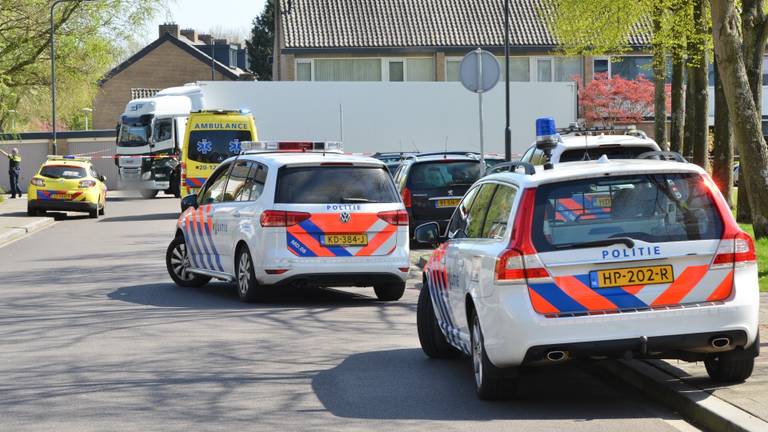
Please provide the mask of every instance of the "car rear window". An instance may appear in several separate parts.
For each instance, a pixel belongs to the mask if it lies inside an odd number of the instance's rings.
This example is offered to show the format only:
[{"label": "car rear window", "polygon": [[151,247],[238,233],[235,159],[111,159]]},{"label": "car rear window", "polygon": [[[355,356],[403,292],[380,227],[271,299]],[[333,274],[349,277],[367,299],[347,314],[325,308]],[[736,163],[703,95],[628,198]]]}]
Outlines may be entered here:
[{"label": "car rear window", "polygon": [[279,170],[275,203],[327,204],[332,203],[394,203],[400,200],[395,188],[391,177],[385,167],[333,166],[306,166],[302,167],[284,167]]},{"label": "car rear window", "polygon": [[563,152],[560,157],[559,162],[570,162],[586,160],[596,160],[605,155],[610,159],[635,159],[640,155],[647,152],[656,150],[655,148],[644,146],[620,146],[607,146],[595,147],[587,149],[570,149]]},{"label": "car rear window", "polygon": [[248,141],[252,139],[251,132],[247,131],[209,130],[203,131],[194,131],[190,133],[188,152],[189,159],[195,161],[205,163],[220,163],[225,160],[240,153],[242,141]]},{"label": "car rear window", "polygon": [[612,238],[626,237],[647,242],[665,242],[712,239],[720,239],[723,229],[723,222],[712,200],[709,190],[699,174],[648,174],[572,181],[541,185],[537,190],[532,233],[535,247],[541,252],[579,247],[580,243],[600,241]]},{"label": "car rear window", "polygon": [[480,161],[448,160],[438,160],[436,161],[414,163],[409,174],[408,186],[412,189],[431,189],[458,186],[469,186],[479,179],[480,175]]},{"label": "car rear window", "polygon": [[82,167],[76,166],[54,165],[44,165],[39,174],[44,177],[56,179],[77,179],[87,177],[86,169]]}]

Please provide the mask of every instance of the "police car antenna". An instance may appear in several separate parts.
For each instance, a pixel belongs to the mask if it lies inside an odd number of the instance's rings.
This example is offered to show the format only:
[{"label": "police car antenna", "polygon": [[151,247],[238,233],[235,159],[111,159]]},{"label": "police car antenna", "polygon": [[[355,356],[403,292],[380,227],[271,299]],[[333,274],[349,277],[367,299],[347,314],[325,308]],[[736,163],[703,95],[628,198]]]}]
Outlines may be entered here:
[{"label": "police car antenna", "polygon": [[444,141],[444,159],[447,159],[447,155],[448,149],[447,151],[448,141],[448,136],[445,136]]}]

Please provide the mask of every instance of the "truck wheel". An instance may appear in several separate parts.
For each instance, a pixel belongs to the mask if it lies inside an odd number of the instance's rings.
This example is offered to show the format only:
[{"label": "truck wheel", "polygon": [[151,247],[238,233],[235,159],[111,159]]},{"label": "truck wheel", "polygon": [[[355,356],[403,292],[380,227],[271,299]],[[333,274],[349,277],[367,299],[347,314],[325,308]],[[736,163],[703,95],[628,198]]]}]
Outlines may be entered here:
[{"label": "truck wheel", "polygon": [[460,355],[459,351],[449,344],[439,327],[438,321],[435,313],[429,289],[424,283],[420,291],[417,306],[417,327],[420,344],[425,354],[431,358],[454,358]]},{"label": "truck wheel", "polygon": [[758,351],[760,342],[759,334],[751,347],[746,349],[738,348],[734,350],[711,355],[704,360],[705,367],[709,376],[713,381],[720,382],[733,383],[742,382],[751,376],[754,368],[755,357],[760,353]]},{"label": "truck wheel", "polygon": [[166,257],[166,264],[167,270],[172,279],[178,286],[185,287],[199,287],[204,285],[210,281],[210,277],[195,274],[189,271],[190,263],[190,259],[188,255],[188,250],[183,236],[176,236],[167,248]]},{"label": "truck wheel", "polygon": [[151,190],[145,189],[140,191],[141,196],[146,199],[150,199],[155,198],[159,191],[155,190]]},{"label": "truck wheel", "polygon": [[394,301],[399,300],[403,295],[405,290],[406,282],[397,282],[395,283],[390,283],[378,285],[374,286],[374,290],[377,297],[380,301]]},{"label": "truck wheel", "polygon": [[265,288],[258,283],[255,276],[253,261],[247,247],[241,246],[239,249],[236,260],[237,265],[236,278],[236,282],[240,299],[244,302],[253,302],[265,300]]},{"label": "truck wheel", "polygon": [[471,349],[473,369],[476,385],[476,392],[479,399],[484,400],[501,400],[511,398],[516,383],[516,379],[495,377],[491,375],[496,368],[490,361],[484,349],[484,342],[482,330],[476,313],[473,313],[471,319]]}]

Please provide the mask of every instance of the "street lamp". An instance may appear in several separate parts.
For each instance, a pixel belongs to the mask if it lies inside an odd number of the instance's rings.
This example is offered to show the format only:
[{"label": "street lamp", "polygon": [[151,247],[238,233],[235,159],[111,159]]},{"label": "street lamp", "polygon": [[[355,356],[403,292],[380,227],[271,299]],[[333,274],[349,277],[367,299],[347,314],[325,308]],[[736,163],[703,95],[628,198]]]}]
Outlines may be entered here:
[{"label": "street lamp", "polygon": [[84,130],[87,131],[89,130],[88,123],[89,118],[89,114],[91,114],[93,110],[92,108],[85,107],[80,110],[83,111],[85,120],[85,126]]},{"label": "street lamp", "polygon": [[57,154],[57,140],[56,117],[56,79],[55,56],[55,37],[54,14],[54,10],[57,5],[61,3],[74,1],[83,2],[96,1],[94,0],[56,0],[51,4],[50,11],[50,16],[51,48],[50,46],[51,54],[51,86],[52,108],[52,145],[53,155]]},{"label": "street lamp", "polygon": [[509,72],[509,32],[510,26],[509,22],[510,8],[510,4],[509,0],[505,0],[504,9],[504,21],[505,29],[504,33],[505,37],[504,45],[505,67],[505,110],[506,114],[505,119],[506,123],[504,138],[505,136],[505,161],[511,161],[511,138],[510,115],[510,94],[509,85],[510,81]]}]

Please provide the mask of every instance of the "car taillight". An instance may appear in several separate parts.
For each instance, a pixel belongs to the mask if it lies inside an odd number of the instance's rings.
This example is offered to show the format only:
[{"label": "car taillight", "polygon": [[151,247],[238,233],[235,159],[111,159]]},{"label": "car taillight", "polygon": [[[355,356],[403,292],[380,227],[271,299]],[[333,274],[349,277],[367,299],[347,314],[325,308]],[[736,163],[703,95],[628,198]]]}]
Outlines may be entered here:
[{"label": "car taillight", "polygon": [[541,261],[531,240],[532,223],[535,200],[536,188],[525,189],[513,226],[513,230],[509,247],[497,259],[495,272],[497,281],[501,281],[513,283],[524,283],[529,282],[533,279],[549,279],[550,275]]},{"label": "car taillight", "polygon": [[394,210],[392,211],[386,211],[380,212],[376,215],[381,219],[392,225],[404,226],[408,226],[409,220],[407,211],[403,210]]},{"label": "car taillight", "polygon": [[286,227],[296,225],[305,220],[310,219],[311,214],[303,212],[297,212],[274,210],[266,210],[261,214],[260,221],[262,227]]},{"label": "car taillight", "polygon": [[35,186],[42,187],[46,186],[45,185],[45,180],[40,178],[32,178],[31,180],[31,184]]},{"label": "car taillight", "polygon": [[740,267],[751,262],[756,262],[756,253],[754,243],[752,239],[747,233],[740,231],[731,238],[726,238],[722,239],[718,247],[717,251],[710,268],[719,268]]},{"label": "car taillight", "polygon": [[402,200],[403,203],[406,208],[410,208],[412,204],[412,199],[410,190],[406,187],[402,190],[401,194]]},{"label": "car taillight", "polygon": [[96,186],[96,182],[93,180],[81,180],[79,183],[79,188],[88,188]]}]

